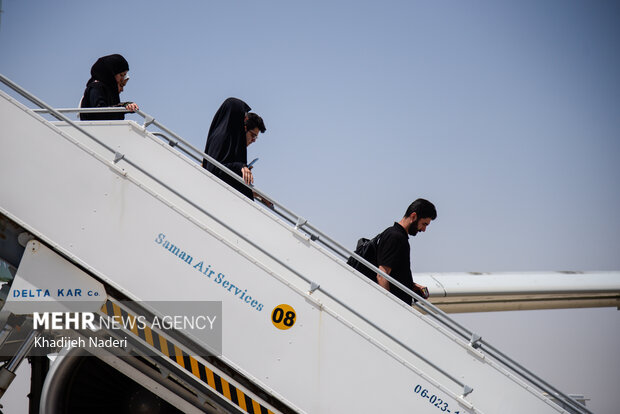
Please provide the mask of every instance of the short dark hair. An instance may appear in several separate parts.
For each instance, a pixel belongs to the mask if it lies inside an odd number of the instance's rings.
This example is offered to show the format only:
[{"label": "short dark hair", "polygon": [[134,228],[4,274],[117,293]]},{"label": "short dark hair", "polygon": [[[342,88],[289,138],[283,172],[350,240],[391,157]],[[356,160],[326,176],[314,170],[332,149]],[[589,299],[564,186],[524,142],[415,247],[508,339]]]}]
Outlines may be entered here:
[{"label": "short dark hair", "polygon": [[247,113],[247,120],[245,121],[245,125],[247,130],[252,130],[256,128],[259,128],[260,132],[263,133],[267,130],[266,129],[263,120],[260,116],[255,113]]},{"label": "short dark hair", "polygon": [[423,218],[431,218],[431,220],[436,219],[437,215],[436,209],[434,205],[430,201],[420,198],[410,204],[406,211],[404,217],[409,217],[414,211],[417,215],[418,219]]}]

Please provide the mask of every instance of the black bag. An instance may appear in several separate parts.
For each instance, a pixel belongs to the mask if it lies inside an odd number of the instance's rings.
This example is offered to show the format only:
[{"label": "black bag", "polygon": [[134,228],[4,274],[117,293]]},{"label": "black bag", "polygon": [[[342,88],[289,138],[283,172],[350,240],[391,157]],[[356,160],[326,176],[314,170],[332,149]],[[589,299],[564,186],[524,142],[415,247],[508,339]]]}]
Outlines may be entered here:
[{"label": "black bag", "polygon": [[[354,252],[375,266],[377,266],[377,248],[380,238],[380,234],[373,239],[361,238],[358,241],[357,246]],[[351,255],[346,263],[361,273],[365,275],[375,282],[378,281],[376,277],[377,273],[373,270],[368,268],[368,267],[357,260]]]}]

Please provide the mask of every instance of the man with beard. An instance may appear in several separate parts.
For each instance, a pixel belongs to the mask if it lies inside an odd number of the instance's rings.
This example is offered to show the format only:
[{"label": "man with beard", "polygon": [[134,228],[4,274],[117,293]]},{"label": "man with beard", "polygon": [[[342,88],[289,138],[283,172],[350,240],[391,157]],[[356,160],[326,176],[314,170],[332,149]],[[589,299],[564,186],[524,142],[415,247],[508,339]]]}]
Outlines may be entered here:
[{"label": "man with beard", "polygon": [[[411,271],[409,235],[414,236],[419,232],[424,232],[432,220],[437,217],[435,206],[430,202],[424,199],[418,199],[409,205],[403,218],[392,226],[383,231],[379,237],[377,247],[377,267],[405,286],[424,298],[429,297],[425,286],[414,284]],[[408,304],[412,304],[412,298],[405,292],[395,286],[391,286],[387,279],[377,274],[377,282],[384,288]]]}]

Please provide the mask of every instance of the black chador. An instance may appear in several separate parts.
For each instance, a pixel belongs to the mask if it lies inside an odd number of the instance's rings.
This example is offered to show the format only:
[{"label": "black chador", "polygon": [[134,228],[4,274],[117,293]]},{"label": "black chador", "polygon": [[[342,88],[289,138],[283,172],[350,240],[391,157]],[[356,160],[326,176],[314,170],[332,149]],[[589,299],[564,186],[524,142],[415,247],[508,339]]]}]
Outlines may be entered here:
[{"label": "black chador", "polygon": [[[247,165],[247,146],[245,128],[245,116],[252,109],[243,101],[236,98],[228,98],[222,104],[216,113],[211,124],[206,142],[205,153],[209,155],[239,176],[242,176],[242,168]],[[204,160],[202,166],[249,198],[253,200],[253,191],[232,178],[208,161]]]},{"label": "black chador", "polygon": [[[107,107],[118,106],[120,99],[118,85],[115,78],[115,75],[129,70],[128,63],[122,55],[118,54],[114,54],[99,58],[91,68],[91,77],[88,82],[79,107],[86,108]],[[79,115],[81,120],[124,120],[124,113],[116,112],[108,113],[83,113]]]}]

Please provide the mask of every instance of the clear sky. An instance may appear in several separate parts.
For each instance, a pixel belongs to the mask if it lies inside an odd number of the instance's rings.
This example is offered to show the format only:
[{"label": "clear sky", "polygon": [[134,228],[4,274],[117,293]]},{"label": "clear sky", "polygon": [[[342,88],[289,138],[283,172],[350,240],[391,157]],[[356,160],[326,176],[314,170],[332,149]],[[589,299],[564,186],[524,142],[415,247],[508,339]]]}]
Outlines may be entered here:
[{"label": "clear sky", "polygon": [[[140,107],[199,148],[204,148],[207,130],[215,111],[227,96],[241,97],[266,120],[267,131],[249,149],[249,158],[260,157],[254,171],[257,186],[344,244],[353,247],[360,236],[373,236],[399,218],[413,198],[426,197],[437,205],[439,217],[425,233],[412,239],[414,271],[487,271],[620,270],[620,42],[620,3],[616,1],[536,0],[514,1],[261,1],[82,1],[4,0],[0,26],[0,72],[55,107],[77,107],[94,60],[109,53],[122,53],[129,62],[131,79],[120,99],[137,101]],[[565,392],[587,394],[593,412],[615,414],[620,411],[620,313],[615,309],[512,312],[456,316],[465,324]]]}]

